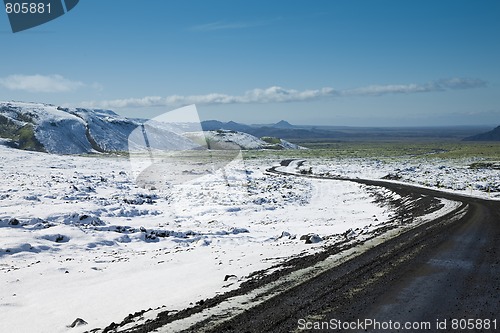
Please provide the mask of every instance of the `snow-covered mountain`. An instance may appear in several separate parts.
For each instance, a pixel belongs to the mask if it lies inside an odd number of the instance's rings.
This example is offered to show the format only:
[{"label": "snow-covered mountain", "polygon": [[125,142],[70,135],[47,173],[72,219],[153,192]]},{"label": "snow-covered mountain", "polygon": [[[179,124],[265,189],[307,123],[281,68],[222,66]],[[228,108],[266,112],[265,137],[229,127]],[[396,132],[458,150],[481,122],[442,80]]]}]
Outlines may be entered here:
[{"label": "snow-covered mountain", "polygon": [[[11,146],[22,149],[43,151],[51,153],[64,154],[78,154],[96,152],[125,152],[129,150],[130,144],[134,146],[134,141],[129,142],[129,137],[133,130],[142,125],[141,121],[122,117],[111,111],[74,108],[63,108],[52,105],[37,103],[9,102],[0,102],[0,137],[9,140]],[[159,132],[171,142],[175,142],[171,149],[188,149],[195,146],[191,140],[158,126],[154,129]],[[138,142],[135,146],[140,146],[142,142]]]},{"label": "snow-covered mountain", "polygon": [[200,140],[206,140],[209,149],[222,149],[226,150],[235,149],[251,150],[268,149],[278,150],[287,149],[305,149],[302,147],[278,138],[268,137],[258,138],[247,133],[229,130],[217,130],[215,131],[207,131],[186,133],[185,136],[196,142],[200,142]]},{"label": "snow-covered mountain", "polygon": [[246,133],[231,131],[218,131],[201,132],[191,135],[185,135],[189,127],[184,124],[169,124],[152,120],[131,119],[120,116],[112,111],[106,110],[74,108],[64,108],[42,103],[8,102],[0,102],[0,137],[3,143],[19,149],[40,151],[58,154],[80,154],[96,152],[126,152],[144,149],[178,150],[203,149],[273,149],[299,149],[296,145],[277,139],[273,142],[267,142]]}]

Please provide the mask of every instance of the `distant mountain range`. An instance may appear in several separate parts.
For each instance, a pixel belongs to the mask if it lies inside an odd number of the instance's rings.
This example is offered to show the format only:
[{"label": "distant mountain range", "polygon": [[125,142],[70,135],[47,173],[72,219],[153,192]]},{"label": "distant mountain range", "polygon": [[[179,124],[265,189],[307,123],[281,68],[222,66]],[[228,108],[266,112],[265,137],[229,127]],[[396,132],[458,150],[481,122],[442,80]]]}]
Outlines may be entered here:
[{"label": "distant mountain range", "polygon": [[[200,124],[184,123],[167,123],[153,120],[124,118],[109,110],[70,108],[64,108],[46,104],[36,103],[10,102],[0,102],[0,143],[14,148],[60,154],[79,154],[97,152],[121,152],[142,151],[148,149],[161,150],[224,149],[228,147],[244,149],[300,149],[300,147],[275,137],[261,139],[245,132],[246,127],[232,122],[231,126],[238,129],[228,131],[221,131],[221,126],[214,126],[215,131],[202,133]],[[191,131],[199,131],[198,135],[192,135]]]},{"label": "distant mountain range", "polygon": [[282,120],[277,123],[273,125],[272,126],[272,127],[277,128],[286,128],[290,129],[295,127],[288,122],[284,120]]},{"label": "distant mountain range", "polygon": [[275,124],[263,125],[248,125],[237,123],[233,121],[226,122],[222,122],[215,120],[208,120],[201,123],[203,130],[216,130],[220,129],[238,131],[244,132],[259,137],[276,137],[284,139],[309,139],[332,138],[341,138],[352,137],[349,133],[328,129],[319,129],[315,127],[307,127],[295,126],[283,120]]},{"label": "distant mountain range", "polygon": [[468,137],[465,138],[464,141],[500,141],[500,125],[492,130],[487,132],[475,135]]},{"label": "distant mountain range", "polygon": [[[284,140],[293,140],[301,144],[332,141],[417,140],[441,139],[495,141],[500,141],[500,127],[486,133],[476,134],[486,130],[486,127],[400,128],[375,128],[316,126],[295,126],[284,120],[274,124],[252,125],[241,124],[233,121],[225,122],[210,120],[199,123],[173,123],[160,120],[134,119],[126,118],[108,110],[73,108],[65,108],[40,103],[0,102],[0,144],[22,149],[62,154],[79,154],[97,152],[126,152],[149,149],[164,150],[180,150],[203,149],[224,149],[230,146],[245,149],[300,149],[301,147]],[[190,132],[200,132],[195,135]]]},{"label": "distant mountain range", "polygon": [[430,138],[438,140],[443,139],[461,140],[486,129],[488,127],[480,126],[462,126],[440,127],[359,127],[335,126],[319,126],[293,125],[286,121],[282,120],[275,124],[246,125],[232,121],[227,122],[223,122],[215,120],[208,120],[201,123],[203,130],[216,130],[221,129],[239,131],[251,134],[257,137],[277,137],[288,140],[295,140],[295,142],[349,141],[372,141],[377,140],[381,141],[388,140],[427,140]]}]

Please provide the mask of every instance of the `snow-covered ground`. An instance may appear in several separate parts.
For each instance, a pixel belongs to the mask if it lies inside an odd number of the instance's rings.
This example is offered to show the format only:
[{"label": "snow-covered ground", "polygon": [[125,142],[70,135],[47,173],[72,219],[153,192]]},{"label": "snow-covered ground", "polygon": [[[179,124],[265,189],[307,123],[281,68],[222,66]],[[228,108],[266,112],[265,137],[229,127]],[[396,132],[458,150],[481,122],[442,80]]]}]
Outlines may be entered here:
[{"label": "snow-covered ground", "polygon": [[[189,182],[169,187],[141,186],[134,180],[130,161],[126,157],[78,156],[63,156],[17,150],[0,146],[0,295],[0,320],[2,332],[80,332],[121,320],[130,313],[145,309],[164,306],[168,309],[182,309],[196,302],[237,287],[244,278],[253,272],[270,267],[290,257],[318,251],[335,241],[334,235],[358,228],[357,232],[369,230],[388,220],[391,211],[374,203],[374,197],[363,186],[346,182],[318,180],[269,175],[264,172],[273,162],[265,160],[232,163],[225,170],[189,178]],[[66,327],[80,317],[89,324],[73,328]],[[178,168],[191,174],[193,168],[180,159]],[[315,234],[307,245],[300,237],[308,234]]]},{"label": "snow-covered ground", "polygon": [[[243,161],[240,149],[226,151],[188,150],[199,146],[178,131],[150,122],[140,129],[138,121],[124,119],[109,111],[76,109],[68,110],[40,104],[0,103],[1,114],[14,128],[32,124],[34,135],[48,152],[69,153],[96,152],[92,145],[107,151],[130,151],[130,158],[98,154],[86,156],[58,155],[17,150],[7,147],[12,141],[0,139],[0,318],[0,332],[81,332],[120,321],[130,313],[151,308],[183,309],[199,301],[235,288],[253,272],[269,268],[291,257],[314,253],[341,240],[368,237],[396,214],[391,208],[381,206],[380,197],[393,198],[397,195],[389,191],[348,182],[272,175],[264,171],[276,161],[266,159]],[[468,166],[475,161],[409,160],[338,159],[307,161],[300,169],[318,175],[336,175],[351,178],[384,178],[486,197],[500,198],[500,171],[493,169],[472,169]],[[213,143],[229,143],[248,149],[267,147],[268,143],[243,133],[216,131],[203,134]],[[143,145],[146,132],[150,142],[172,144],[180,151],[168,154],[157,151],[163,145]],[[457,206],[454,202],[442,201],[444,207],[427,218],[450,211]],[[72,328],[67,327],[80,317],[89,324]],[[281,140],[280,146],[291,149],[301,148]],[[297,163],[292,163],[285,171],[297,172]]]},{"label": "snow-covered ground", "polygon": [[390,159],[383,160],[366,158],[344,158],[327,161],[323,160],[307,160],[301,169],[309,171],[309,167],[314,175],[338,176],[352,178],[379,179],[386,179],[448,191],[485,198],[500,199],[500,170],[493,168],[470,167],[475,165],[490,164],[478,159],[442,159],[434,158],[425,160],[408,158]]},{"label": "snow-covered ground", "polygon": [[[130,313],[151,308],[181,309],[236,287],[253,272],[271,267],[291,257],[316,252],[339,240],[340,234],[357,237],[376,228],[389,220],[395,211],[374,203],[373,188],[348,182],[270,175],[264,171],[276,161],[236,159],[222,170],[210,171],[208,160],[169,159],[167,164],[161,162],[154,171],[168,170],[176,175],[184,175],[186,180],[170,186],[158,186],[166,177],[150,178],[150,183],[136,181],[138,158],[131,162],[128,158],[116,156],[64,156],[16,150],[0,145],[0,302],[1,332],[81,332],[120,321]],[[484,180],[491,189],[499,184],[499,170],[470,169],[461,161],[437,161],[426,163],[347,159],[332,161],[308,161],[301,168],[312,173],[381,179],[388,174],[397,174],[399,180],[433,186],[438,182],[457,191],[468,192],[472,186],[474,193],[485,196],[498,196],[496,192],[484,192]],[[67,327],[77,318],[81,318],[89,324],[72,328]],[[445,201],[445,207],[440,214],[457,206]],[[389,190],[379,190],[378,195],[392,196]],[[145,157],[144,166],[150,166],[152,162]],[[311,235],[307,243],[302,239],[302,235]],[[294,172],[296,164],[287,168]]]}]

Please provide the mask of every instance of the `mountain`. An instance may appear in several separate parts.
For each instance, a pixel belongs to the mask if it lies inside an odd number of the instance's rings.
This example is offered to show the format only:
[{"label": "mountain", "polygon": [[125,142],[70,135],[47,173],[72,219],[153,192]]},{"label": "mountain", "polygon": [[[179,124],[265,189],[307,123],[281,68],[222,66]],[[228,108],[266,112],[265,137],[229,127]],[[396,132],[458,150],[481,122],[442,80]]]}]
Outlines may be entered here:
[{"label": "mountain", "polygon": [[228,150],[233,150],[238,149],[249,150],[272,149],[272,150],[295,149],[304,149],[304,148],[281,139],[272,137],[268,137],[258,138],[247,133],[230,130],[224,130],[220,129],[215,131],[193,132],[183,134],[187,137],[196,142],[199,142],[205,140],[209,149],[221,150],[219,149]]},{"label": "mountain", "polygon": [[223,130],[239,131],[240,132],[250,133],[253,129],[253,127],[248,125],[237,123],[233,121],[230,121],[226,123],[215,120],[209,120],[207,121],[202,121],[201,124],[203,130],[206,131],[213,131],[222,129]]},{"label": "mountain", "polygon": [[277,123],[271,126],[271,127],[278,128],[293,128],[295,127],[288,122],[284,120],[282,120]]},{"label": "mountain", "polygon": [[[132,149],[146,149],[144,142],[144,135],[131,135],[137,128],[144,127],[145,121],[124,118],[111,111],[74,108],[63,108],[48,104],[15,102],[0,102],[0,138],[8,139],[7,144],[16,148],[60,154],[77,154],[97,152],[126,152]],[[171,143],[165,147],[174,150],[190,149],[198,145],[183,136],[152,122],[147,122],[148,135],[152,133],[162,137],[163,142]]]},{"label": "mountain", "polygon": [[468,137],[465,138],[464,141],[500,141],[500,125],[492,130],[487,132],[475,135]]},{"label": "mountain", "polygon": [[[201,131],[200,123],[177,123],[156,118],[151,120],[126,118],[108,110],[57,107],[49,104],[16,102],[0,102],[0,144],[7,145],[15,148],[59,154],[74,154],[120,152],[142,152],[147,150],[174,151],[208,149],[298,149],[302,148],[283,140],[269,137],[267,142],[247,133],[253,127],[232,122],[226,124],[216,121],[204,122],[204,128],[217,128],[217,131]],[[224,127],[229,128],[225,130],[219,130]]]},{"label": "mountain", "polygon": [[283,120],[275,124],[269,125],[253,125],[251,126],[234,122],[232,121],[226,123],[214,120],[208,120],[201,123],[203,130],[208,131],[218,130],[220,129],[244,132],[259,137],[278,137],[284,139],[309,139],[342,138],[347,138],[352,136],[351,134],[339,131],[314,128],[309,129],[303,128],[298,128]]}]

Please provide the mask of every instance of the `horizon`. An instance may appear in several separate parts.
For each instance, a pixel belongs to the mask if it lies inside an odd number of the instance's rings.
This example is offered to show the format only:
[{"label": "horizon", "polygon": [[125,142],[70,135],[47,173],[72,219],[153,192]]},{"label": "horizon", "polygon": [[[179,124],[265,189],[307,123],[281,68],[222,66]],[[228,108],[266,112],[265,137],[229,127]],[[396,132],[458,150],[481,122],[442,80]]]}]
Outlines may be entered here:
[{"label": "horizon", "polygon": [[[205,119],[200,116],[200,122],[207,122],[214,121],[226,124],[231,122],[236,124],[257,127],[272,126],[282,122],[285,122],[295,128],[307,128],[311,127],[324,128],[330,128],[334,129],[337,128],[380,129],[389,129],[393,128],[396,129],[400,128],[415,129],[451,128],[493,128],[500,127],[500,121],[492,124],[467,124],[453,125],[454,124],[431,125],[360,125],[324,124],[305,123],[301,124],[293,123],[286,119],[281,119],[266,123],[262,122],[247,123],[233,120],[234,119],[224,120],[214,118],[212,119]],[[61,107],[63,106],[51,103],[28,101],[9,100],[11,101],[0,101],[0,103],[14,103],[41,104],[56,107]],[[129,119],[148,120],[153,118],[141,118],[130,116],[128,116],[110,109],[94,109],[90,108],[89,110],[100,111],[110,111],[121,117],[124,117]],[[166,112],[167,113],[176,110],[171,110]]]},{"label": "horizon", "polygon": [[231,1],[147,2],[121,0],[117,16],[115,1],[81,3],[63,17],[32,29],[14,34],[10,32],[7,15],[0,15],[0,37],[6,50],[3,55],[5,66],[0,67],[0,100],[30,100],[65,106],[110,109],[122,115],[135,118],[151,118],[185,105],[196,104],[202,119],[232,120],[242,123],[271,123],[283,118],[298,125],[319,124],[335,126],[379,127],[436,126],[485,126],[496,123],[500,117],[500,67],[498,61],[500,54],[500,3],[496,1],[423,1],[402,3],[394,0],[334,2],[330,1],[296,2]]}]

